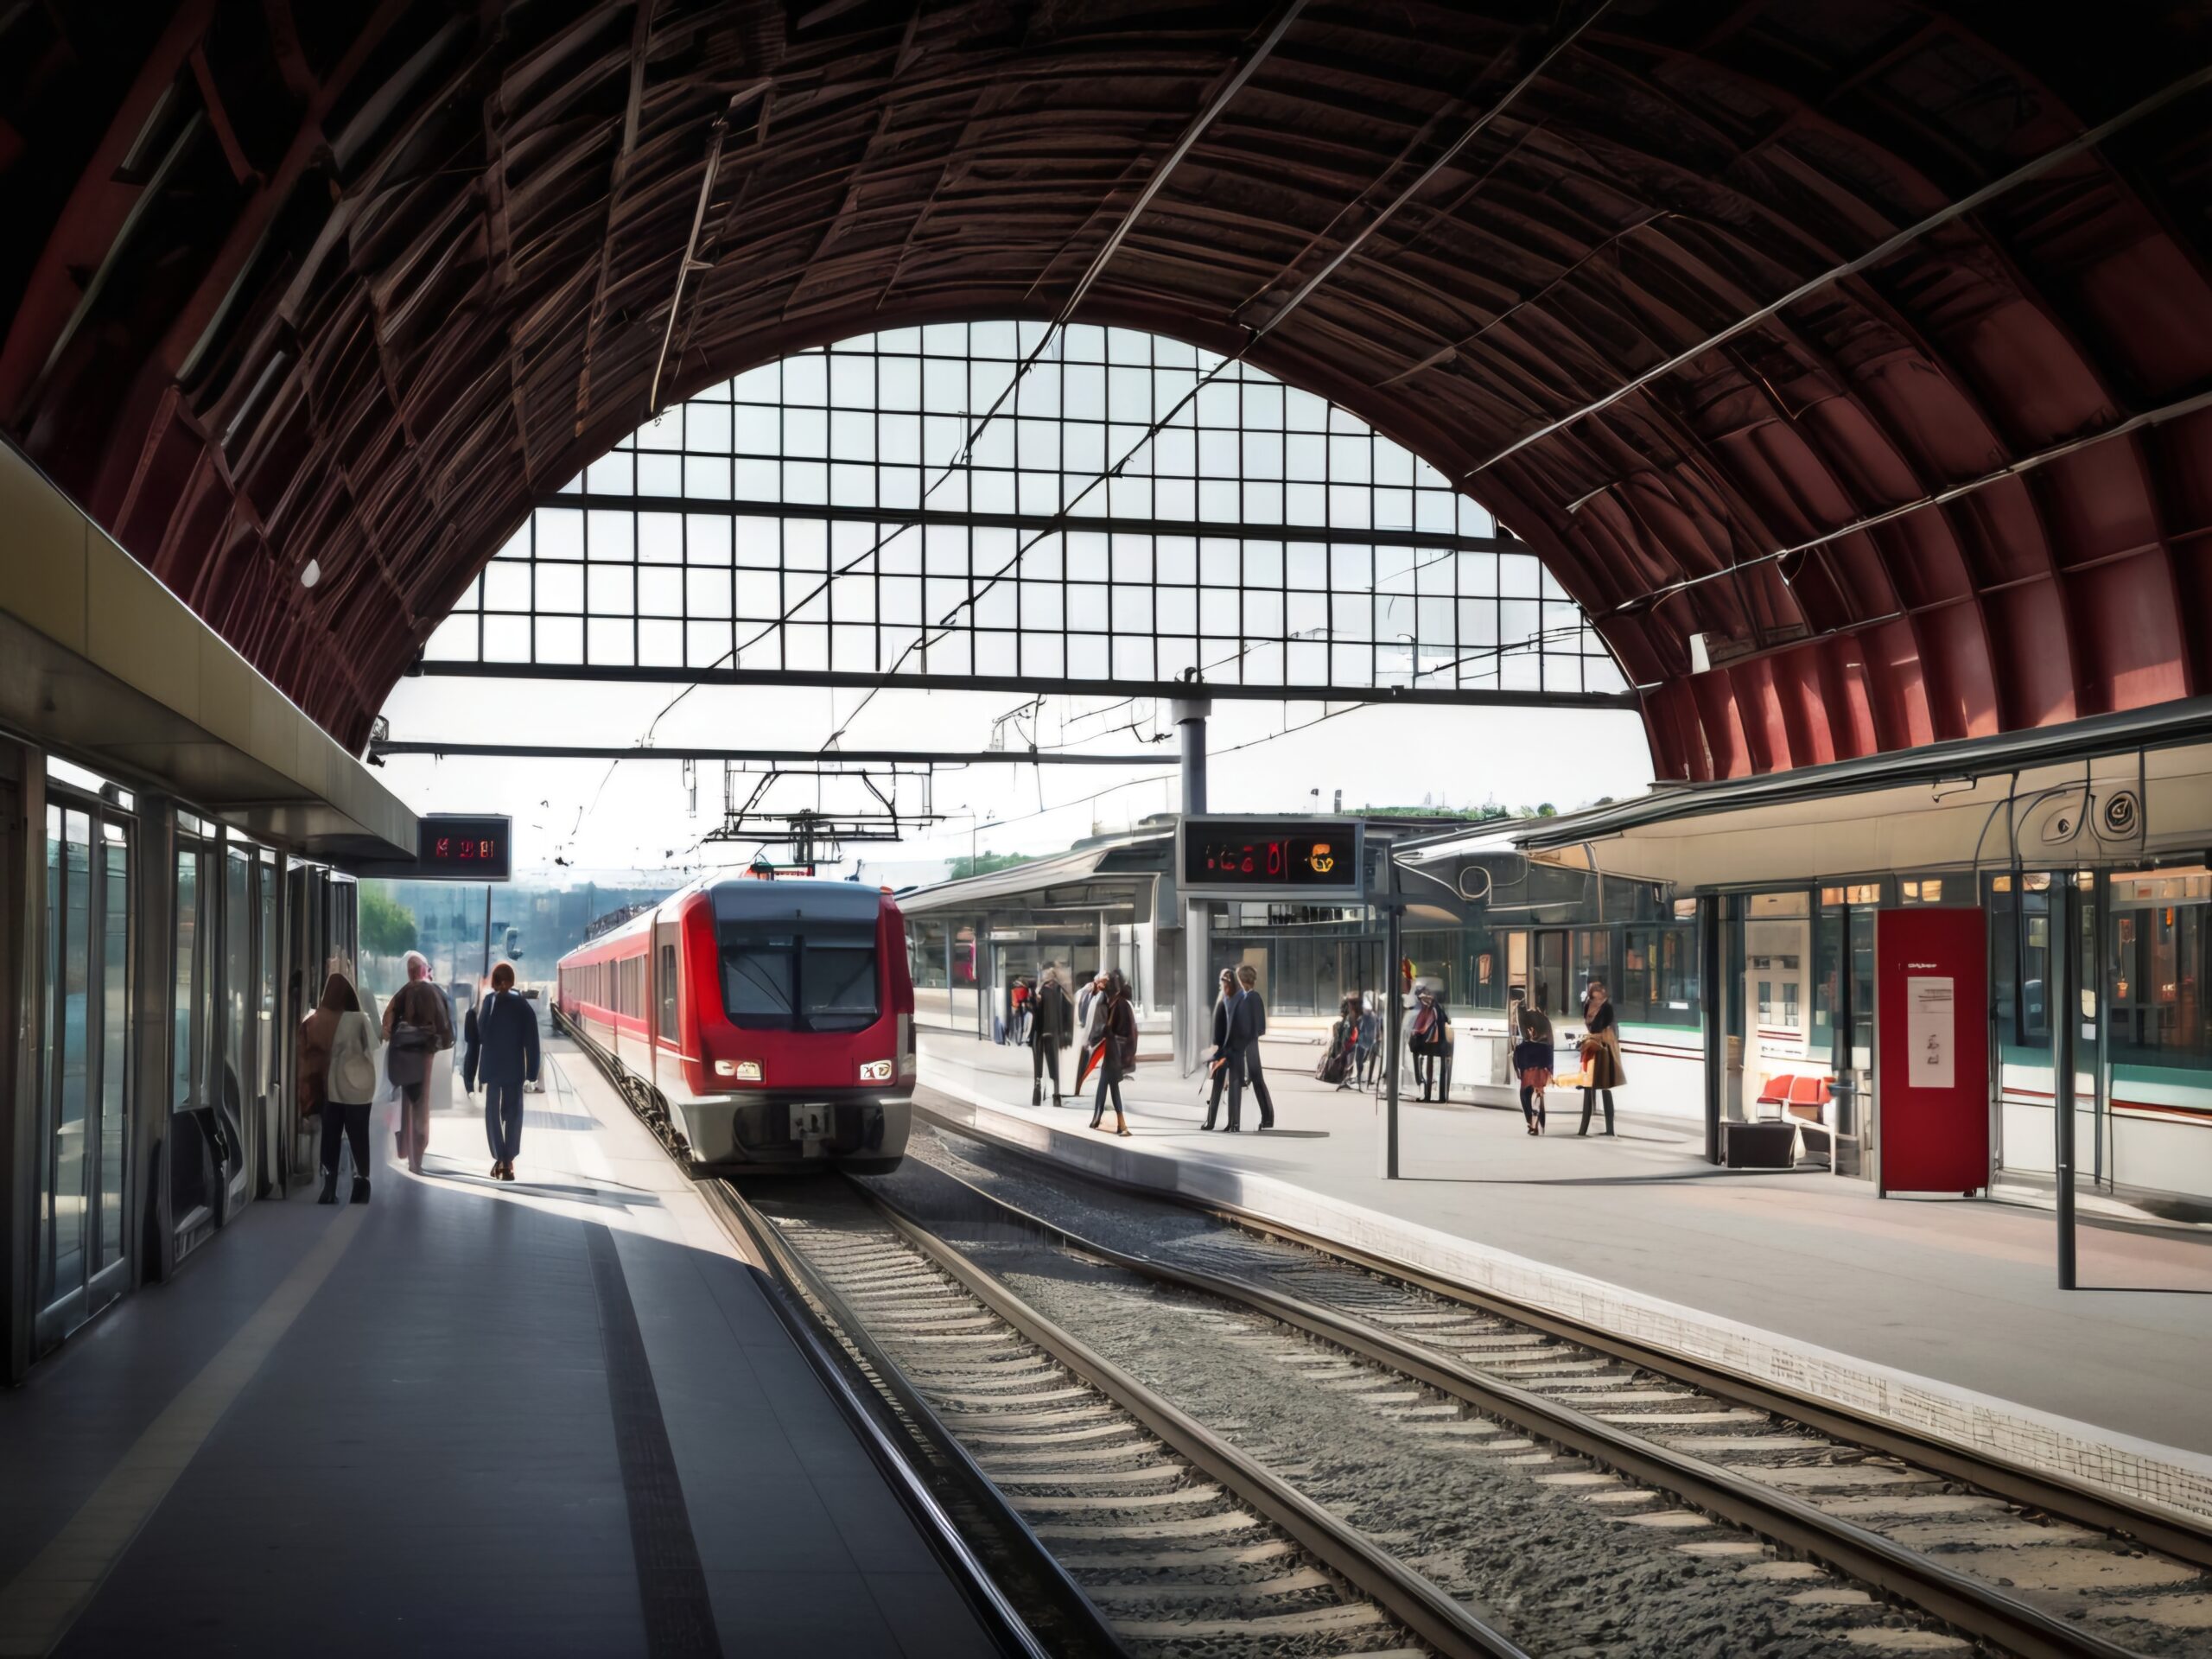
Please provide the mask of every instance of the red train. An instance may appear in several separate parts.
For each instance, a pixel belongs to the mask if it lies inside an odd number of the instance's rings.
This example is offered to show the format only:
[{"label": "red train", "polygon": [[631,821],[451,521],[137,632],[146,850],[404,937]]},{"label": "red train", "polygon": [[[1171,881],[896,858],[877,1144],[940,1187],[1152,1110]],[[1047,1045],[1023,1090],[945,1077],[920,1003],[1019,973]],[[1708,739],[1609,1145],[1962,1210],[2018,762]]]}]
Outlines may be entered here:
[{"label": "red train", "polygon": [[906,1145],[915,1071],[912,995],[901,913],[887,894],[851,882],[715,877],[694,884],[560,960],[556,1006],[569,1025],[612,1058],[623,1085],[666,1121],[699,1166],[728,1172],[808,1166],[835,1160],[868,1170],[895,1167]]}]

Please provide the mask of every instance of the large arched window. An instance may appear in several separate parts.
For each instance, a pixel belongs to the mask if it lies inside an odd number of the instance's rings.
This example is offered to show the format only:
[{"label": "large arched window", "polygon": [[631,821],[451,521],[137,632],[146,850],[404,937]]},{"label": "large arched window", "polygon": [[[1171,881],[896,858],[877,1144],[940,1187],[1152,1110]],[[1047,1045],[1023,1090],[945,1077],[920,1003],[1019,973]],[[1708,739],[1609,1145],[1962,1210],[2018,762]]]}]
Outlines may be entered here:
[{"label": "large arched window", "polygon": [[1207,683],[1306,692],[1403,686],[1478,696],[1502,691],[1578,700],[1624,689],[1607,650],[1534,556],[1432,467],[1338,407],[1251,368],[1168,339],[1126,330],[998,321],[890,330],[790,357],[714,386],[639,429],[540,506],[473,586],[429,646],[431,659],[670,676],[720,670],[1086,685],[1171,683],[1195,669]]}]

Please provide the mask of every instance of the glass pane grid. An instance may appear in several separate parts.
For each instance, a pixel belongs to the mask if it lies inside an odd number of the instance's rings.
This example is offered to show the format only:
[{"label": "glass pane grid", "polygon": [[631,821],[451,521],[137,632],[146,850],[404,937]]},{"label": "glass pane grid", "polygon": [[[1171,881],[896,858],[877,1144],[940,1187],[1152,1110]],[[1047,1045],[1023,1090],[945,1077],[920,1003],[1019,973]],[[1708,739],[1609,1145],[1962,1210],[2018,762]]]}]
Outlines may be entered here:
[{"label": "glass pane grid", "polygon": [[[1497,690],[1570,696],[1626,689],[1605,645],[1547,571],[1434,468],[1325,400],[1177,341],[1121,329],[977,321],[887,331],[768,364],[711,388],[625,438],[533,513],[428,642],[430,659],[493,664],[1165,681],[1192,668],[1215,683],[1294,688]],[[1017,383],[1020,359],[1042,341],[1048,349]]]}]

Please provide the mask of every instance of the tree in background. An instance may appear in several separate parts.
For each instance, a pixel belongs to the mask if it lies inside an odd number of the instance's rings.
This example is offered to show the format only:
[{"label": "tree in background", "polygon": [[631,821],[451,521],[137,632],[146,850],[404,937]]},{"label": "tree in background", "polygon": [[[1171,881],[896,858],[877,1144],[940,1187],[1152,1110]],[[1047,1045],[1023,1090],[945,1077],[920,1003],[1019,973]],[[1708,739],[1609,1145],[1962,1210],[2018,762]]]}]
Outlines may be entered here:
[{"label": "tree in background", "polygon": [[1037,855],[994,853],[982,855],[978,857],[957,856],[950,861],[949,879],[957,879],[990,873],[1033,861]]},{"label": "tree in background", "polygon": [[365,883],[359,888],[359,937],[364,952],[393,957],[417,947],[417,930],[415,914],[385,893]]}]

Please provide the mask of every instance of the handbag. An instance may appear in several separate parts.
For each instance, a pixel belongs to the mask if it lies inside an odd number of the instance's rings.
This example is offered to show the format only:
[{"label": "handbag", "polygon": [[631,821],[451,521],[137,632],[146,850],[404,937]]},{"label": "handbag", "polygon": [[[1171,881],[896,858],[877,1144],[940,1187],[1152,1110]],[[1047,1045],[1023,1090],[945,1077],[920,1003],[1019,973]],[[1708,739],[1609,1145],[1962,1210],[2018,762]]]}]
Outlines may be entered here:
[{"label": "handbag", "polygon": [[427,1080],[429,1056],[435,1046],[435,1033],[432,1028],[402,1020],[396,1023],[386,1069],[392,1082],[401,1087],[415,1087]]}]

